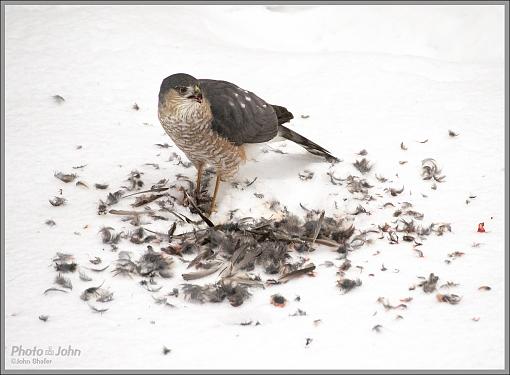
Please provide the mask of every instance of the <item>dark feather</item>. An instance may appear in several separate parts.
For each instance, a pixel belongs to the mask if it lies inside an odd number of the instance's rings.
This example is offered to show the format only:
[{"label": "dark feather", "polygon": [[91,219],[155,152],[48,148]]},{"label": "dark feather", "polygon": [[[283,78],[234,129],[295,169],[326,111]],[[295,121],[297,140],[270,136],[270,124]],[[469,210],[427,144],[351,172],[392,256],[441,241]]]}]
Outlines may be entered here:
[{"label": "dark feather", "polygon": [[53,95],[52,97],[56,103],[61,104],[64,102],[65,102],[65,100],[62,96],[57,94],[58,95]]},{"label": "dark feather", "polygon": [[108,184],[105,184],[95,183],[95,185],[94,185],[96,189],[103,190],[108,188]]},{"label": "dark feather", "polygon": [[78,176],[75,174],[67,174],[60,172],[55,172],[54,175],[57,178],[66,183],[72,182]]},{"label": "dark feather", "polygon": [[58,206],[65,205],[67,201],[65,198],[56,196],[53,200],[49,200],[50,204],[53,206]]}]

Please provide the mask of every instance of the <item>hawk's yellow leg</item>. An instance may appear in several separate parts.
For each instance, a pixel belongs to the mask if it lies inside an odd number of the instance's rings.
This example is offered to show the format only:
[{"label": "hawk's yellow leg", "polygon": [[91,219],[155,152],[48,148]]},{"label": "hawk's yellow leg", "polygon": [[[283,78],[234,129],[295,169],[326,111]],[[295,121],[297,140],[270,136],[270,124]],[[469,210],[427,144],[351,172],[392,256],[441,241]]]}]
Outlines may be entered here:
[{"label": "hawk's yellow leg", "polygon": [[212,214],[214,210],[215,212],[215,203],[220,184],[221,176],[219,172],[217,172],[215,187],[211,203],[209,215],[210,217]]},{"label": "hawk's yellow leg", "polygon": [[198,202],[199,195],[200,197],[201,187],[201,179],[203,172],[203,163],[200,163],[197,168],[198,172],[197,173],[197,178],[195,190],[195,198]]}]

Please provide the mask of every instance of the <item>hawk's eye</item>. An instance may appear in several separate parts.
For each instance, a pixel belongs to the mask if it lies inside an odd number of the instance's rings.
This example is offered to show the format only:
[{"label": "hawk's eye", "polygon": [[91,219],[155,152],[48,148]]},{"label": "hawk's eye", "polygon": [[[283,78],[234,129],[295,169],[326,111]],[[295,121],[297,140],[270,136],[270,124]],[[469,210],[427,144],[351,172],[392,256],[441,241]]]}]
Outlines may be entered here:
[{"label": "hawk's eye", "polygon": [[181,95],[185,94],[187,92],[187,88],[185,87],[177,87],[178,91]]}]

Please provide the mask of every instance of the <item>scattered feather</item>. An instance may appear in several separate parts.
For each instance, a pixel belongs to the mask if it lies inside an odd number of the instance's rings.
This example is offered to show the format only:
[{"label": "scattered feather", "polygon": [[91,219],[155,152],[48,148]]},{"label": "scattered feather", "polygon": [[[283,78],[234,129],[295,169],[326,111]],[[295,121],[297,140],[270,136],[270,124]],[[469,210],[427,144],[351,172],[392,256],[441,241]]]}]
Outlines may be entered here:
[{"label": "scattered feather", "polygon": [[65,277],[60,274],[58,275],[57,275],[54,282],[64,288],[72,290],[73,289],[71,280],[70,279]]},{"label": "scattered feather", "polygon": [[355,216],[361,214],[365,214],[370,215],[370,211],[369,213],[362,205],[358,205],[356,208],[356,210],[352,213],[350,214]]},{"label": "scattered feather", "polygon": [[80,280],[85,281],[85,282],[92,281],[92,278],[91,278],[84,272],[80,270],[79,272],[79,276]]},{"label": "scattered feather", "polygon": [[353,164],[355,168],[363,174],[370,172],[372,168],[372,166],[366,158],[361,159],[363,160],[356,160],[355,164],[354,162]]},{"label": "scattered feather", "polygon": [[85,301],[87,301],[94,297],[99,297],[100,293],[100,290],[103,284],[102,282],[102,284],[96,287],[90,287],[84,290],[80,296],[81,299]]},{"label": "scattered feather", "polygon": [[455,131],[449,130],[448,129],[448,133],[450,137],[455,137],[459,135],[460,134],[453,132]]},{"label": "scattered feather", "polygon": [[295,270],[292,271],[281,276],[277,281],[283,283],[295,278],[299,277],[303,275],[308,274],[313,271],[316,267],[313,263],[306,265],[299,269]]},{"label": "scattered feather", "polygon": [[340,182],[344,181],[344,180],[335,176],[334,177],[334,172],[329,171],[327,174],[330,178],[330,182],[334,185],[342,185],[342,183]]},{"label": "scattered feather", "polygon": [[165,196],[167,195],[165,194],[151,194],[149,195],[142,195],[138,197],[136,197],[135,201],[131,206],[136,208],[141,206],[146,205],[156,200]]},{"label": "scattered feather", "polygon": [[89,305],[89,306],[94,312],[102,314],[103,313],[108,311],[110,309],[106,308],[101,309],[96,307],[92,305]]},{"label": "scattered feather", "polygon": [[159,144],[154,144],[160,148],[166,148],[173,147],[171,146],[167,143],[161,144],[157,143]]},{"label": "scattered feather", "polygon": [[137,263],[137,271],[140,275],[144,276],[148,276],[157,274],[164,278],[168,278],[172,276],[171,270],[173,263],[173,259],[169,256],[162,252],[154,252],[151,246],[149,245],[145,254],[144,253]]},{"label": "scattered feather", "polygon": [[136,274],[137,266],[131,259],[131,254],[125,251],[120,251],[118,257],[115,268],[112,272],[114,276],[120,275],[127,276],[131,277],[131,275]]},{"label": "scattered feather", "polygon": [[113,292],[110,291],[105,289],[100,288],[97,292],[98,295],[95,301],[103,303],[109,302],[113,300]]},{"label": "scattered feather", "polygon": [[232,283],[226,280],[222,280],[214,284],[207,284],[203,286],[191,284],[184,284],[182,288],[183,293],[186,299],[190,300],[190,301],[202,303],[207,302],[217,303],[222,302],[226,297],[230,304],[235,307],[239,306],[251,295],[248,290],[246,285]]},{"label": "scattered feather", "polygon": [[71,272],[75,272],[77,268],[77,264],[74,262],[68,262],[56,261],[54,265],[56,271],[66,273]]},{"label": "scattered feather", "polygon": [[362,285],[362,283],[360,279],[353,280],[346,278],[342,278],[337,281],[337,285],[340,289],[343,295],[349,292],[353,289]]},{"label": "scattered feather", "polygon": [[82,186],[88,189],[89,188],[87,184],[84,182],[80,180],[81,181],[78,181],[76,182],[76,186]]},{"label": "scattered feather", "polygon": [[159,170],[160,168],[159,164],[155,163],[145,163],[144,165],[152,166],[154,169]]},{"label": "scattered feather", "polygon": [[102,272],[109,268],[109,265],[108,265],[103,268],[97,269],[95,268],[85,267],[86,269],[94,272]]},{"label": "scattered feather", "polygon": [[49,292],[58,292],[56,291],[60,292],[69,293],[65,290],[56,288],[50,288],[46,289],[43,293],[44,295],[48,293]]},{"label": "scattered feather", "polygon": [[94,185],[96,189],[100,190],[104,190],[108,188],[109,185],[107,184],[95,183]]},{"label": "scattered feather", "polygon": [[118,244],[121,239],[122,233],[124,232],[116,233],[113,227],[104,227],[98,232],[100,233],[102,238],[102,242],[105,244]]},{"label": "scattered feather", "polygon": [[400,190],[396,188],[386,188],[385,191],[390,193],[392,197],[393,196],[396,196],[403,192],[404,190],[404,185]]},{"label": "scattered feather", "polygon": [[378,324],[372,327],[372,331],[379,333],[380,333],[383,327],[382,325]]},{"label": "scattered feather", "polygon": [[61,172],[57,172],[53,174],[55,177],[66,183],[73,182],[77,177],[77,175],[75,174],[65,174]]},{"label": "scattered feather", "polygon": [[45,221],[45,224],[51,227],[55,226],[56,224],[54,220],[50,219],[49,219]]},{"label": "scattered feather", "polygon": [[458,304],[461,300],[463,298],[455,294],[442,294],[438,293],[436,296],[437,300],[440,302],[444,302],[455,305],[456,304]]},{"label": "scattered feather", "polygon": [[426,293],[431,293],[436,290],[437,283],[439,279],[439,277],[434,275],[432,272],[429,276],[429,278],[419,283],[418,286],[422,287],[423,291]]},{"label": "scattered feather", "polygon": [[68,202],[67,201],[66,199],[62,197],[57,197],[57,196],[53,198],[55,199],[49,200],[49,201],[52,206],[59,206],[64,205]]},{"label": "scattered feather", "polygon": [[94,259],[89,260],[89,262],[95,265],[97,265],[101,263],[102,263],[102,262],[101,258],[96,256]]},{"label": "scattered feather", "polygon": [[439,287],[440,289],[445,288],[453,288],[458,286],[460,284],[450,281],[448,281],[448,282],[444,284]]},{"label": "scattered feather", "polygon": [[312,179],[314,175],[314,172],[308,170],[304,170],[304,171],[299,172],[299,178],[304,181]]},{"label": "scattered feather", "polygon": [[288,315],[293,317],[296,316],[305,316],[307,315],[306,311],[302,310],[298,308],[295,313]]},{"label": "scattered feather", "polygon": [[437,182],[443,182],[443,181],[446,176],[442,175],[441,174],[441,170],[438,166],[436,161],[435,160],[431,158],[427,158],[427,159],[422,160],[422,179],[425,180],[430,180],[432,179]]},{"label": "scattered feather", "polygon": [[52,97],[56,103],[61,104],[65,102],[65,100],[62,96],[57,94],[58,95],[53,95]]},{"label": "scattered feather", "polygon": [[389,180],[383,176],[378,175],[376,174],[375,176],[378,181],[382,183],[386,182]]},{"label": "scattered feather", "polygon": [[131,171],[129,176],[127,180],[128,181],[130,182],[130,186],[126,188],[130,191],[137,189],[141,189],[144,185],[144,182],[140,179],[143,174],[143,172],[139,172],[136,170],[132,170],[134,171]]}]

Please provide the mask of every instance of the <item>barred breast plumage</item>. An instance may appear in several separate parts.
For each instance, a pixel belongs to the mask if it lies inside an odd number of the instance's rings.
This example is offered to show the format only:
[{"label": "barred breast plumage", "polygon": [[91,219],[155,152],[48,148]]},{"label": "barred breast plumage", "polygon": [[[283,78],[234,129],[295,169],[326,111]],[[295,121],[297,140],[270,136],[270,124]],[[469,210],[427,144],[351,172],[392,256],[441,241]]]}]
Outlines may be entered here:
[{"label": "barred breast plumage", "polygon": [[234,176],[238,170],[240,165],[245,161],[245,155],[243,147],[234,144],[225,138],[222,137],[212,129],[212,116],[208,101],[206,99],[201,103],[193,102],[185,104],[181,102],[167,103],[173,107],[174,111],[168,111],[160,105],[159,112],[159,119],[165,131],[179,148],[184,152],[187,157],[196,167],[209,165],[213,166],[223,181]]}]

